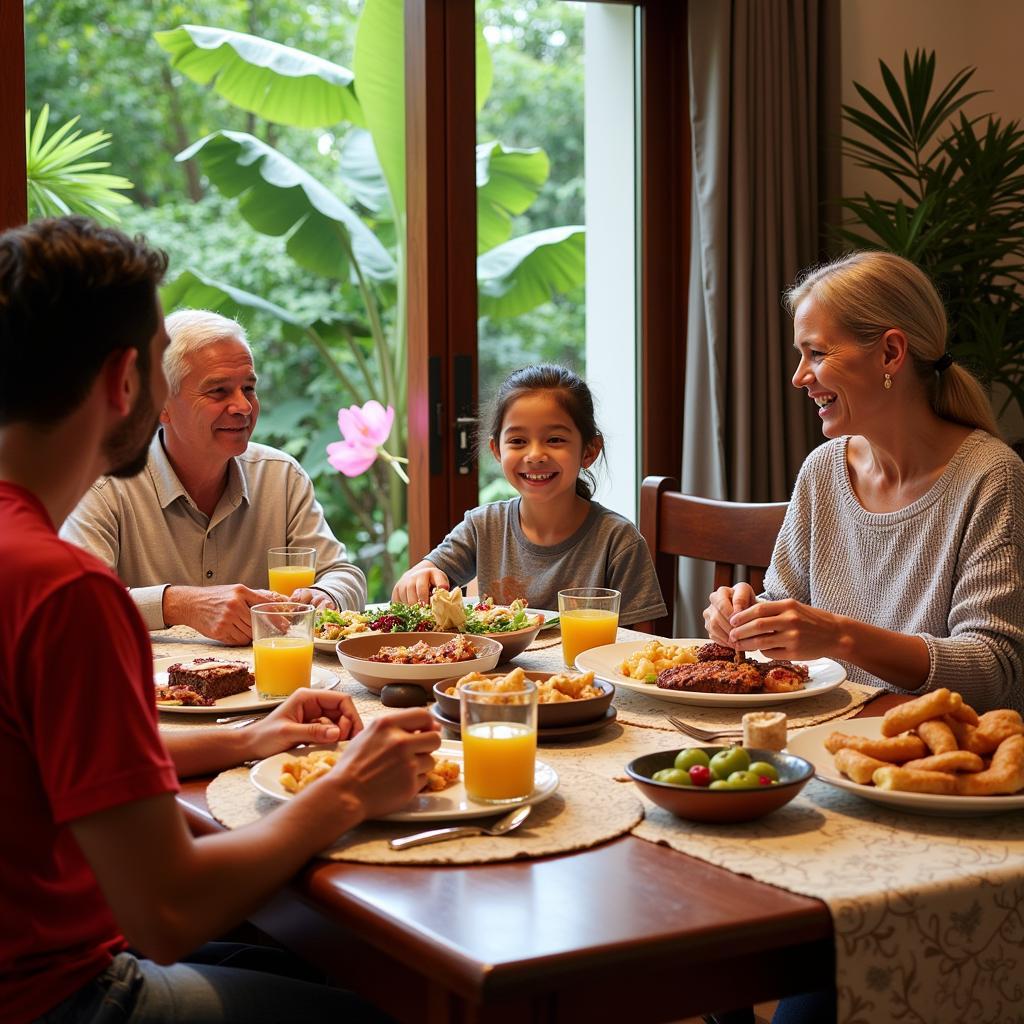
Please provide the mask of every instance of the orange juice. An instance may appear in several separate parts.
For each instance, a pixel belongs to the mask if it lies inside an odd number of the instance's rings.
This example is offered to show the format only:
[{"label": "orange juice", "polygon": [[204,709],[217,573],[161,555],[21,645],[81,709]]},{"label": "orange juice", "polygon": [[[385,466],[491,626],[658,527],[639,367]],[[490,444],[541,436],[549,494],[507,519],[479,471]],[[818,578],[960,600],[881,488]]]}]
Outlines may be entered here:
[{"label": "orange juice", "polygon": [[495,801],[512,800],[528,796],[533,791],[536,747],[536,730],[523,722],[485,722],[471,725],[463,731],[464,779],[467,794],[473,799]]},{"label": "orange juice", "polygon": [[313,641],[300,637],[277,636],[257,639],[253,645],[255,662],[256,689],[260,697],[283,697],[310,683],[313,654]]},{"label": "orange juice", "polygon": [[279,594],[287,596],[297,589],[310,587],[315,579],[315,569],[309,566],[297,565],[283,565],[269,568],[269,589]]},{"label": "orange juice", "polygon": [[560,612],[560,623],[564,661],[567,666],[574,667],[577,654],[594,647],[615,643],[618,621],[618,613],[599,609],[587,608],[580,608]]}]

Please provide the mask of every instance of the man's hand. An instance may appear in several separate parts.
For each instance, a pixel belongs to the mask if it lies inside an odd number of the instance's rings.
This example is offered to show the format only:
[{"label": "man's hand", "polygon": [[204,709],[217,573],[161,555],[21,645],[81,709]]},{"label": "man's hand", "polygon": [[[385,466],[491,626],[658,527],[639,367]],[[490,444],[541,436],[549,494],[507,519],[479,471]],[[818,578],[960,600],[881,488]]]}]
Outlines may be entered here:
[{"label": "man's hand", "polygon": [[317,783],[317,787],[326,786],[329,778],[334,788],[349,798],[354,798],[364,818],[373,818],[401,809],[425,786],[427,772],[434,766],[430,753],[440,745],[438,726],[429,712],[423,708],[413,708],[378,717],[356,737],[332,771]]},{"label": "man's hand", "polygon": [[248,744],[244,760],[262,759],[301,744],[331,743],[352,738],[363,730],[363,724],[349,696],[338,691],[306,688],[302,688],[293,693],[266,718],[243,731]]},{"label": "man's hand", "polygon": [[188,625],[208,637],[232,645],[245,645],[251,642],[252,634],[250,608],[255,605],[268,602],[289,600],[288,598],[269,590],[252,590],[240,584],[205,587],[171,586],[165,589],[163,599],[163,617],[167,625]]},{"label": "man's hand", "polygon": [[431,591],[435,588],[450,589],[450,581],[446,574],[428,561],[424,561],[411,568],[401,577],[393,589],[392,600],[408,604],[421,603],[429,603]]},{"label": "man's hand", "polygon": [[733,587],[720,587],[709,596],[710,605],[702,612],[708,635],[712,641],[727,646],[737,646],[729,637],[732,629],[730,620],[733,615],[756,604],[756,596],[748,583],[742,582]]},{"label": "man's hand", "polygon": [[324,591],[313,588],[301,588],[294,590],[288,600],[295,602],[309,604],[316,608],[328,608],[332,609],[336,608],[334,600]]}]

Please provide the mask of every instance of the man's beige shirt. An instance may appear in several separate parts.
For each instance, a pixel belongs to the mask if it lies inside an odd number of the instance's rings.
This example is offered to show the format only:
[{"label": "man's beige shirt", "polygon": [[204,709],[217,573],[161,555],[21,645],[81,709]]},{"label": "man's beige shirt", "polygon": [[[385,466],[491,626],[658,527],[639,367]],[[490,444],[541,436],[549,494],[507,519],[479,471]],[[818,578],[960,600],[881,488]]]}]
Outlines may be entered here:
[{"label": "man's beige shirt", "polygon": [[292,456],[268,446],[250,443],[244,454],[229,461],[227,486],[211,517],[207,517],[192,501],[168,460],[159,430],[151,445],[145,470],[131,479],[99,478],[61,527],[61,537],[95,554],[125,582],[149,630],[165,628],[162,611],[163,591],[169,585],[208,586],[240,583],[255,590],[268,587],[267,549],[288,545],[317,549],[316,588],[328,593],[339,609],[362,609],[366,599],[366,580],[361,570],[347,561],[346,547],[335,538],[316,499],[310,478]]}]

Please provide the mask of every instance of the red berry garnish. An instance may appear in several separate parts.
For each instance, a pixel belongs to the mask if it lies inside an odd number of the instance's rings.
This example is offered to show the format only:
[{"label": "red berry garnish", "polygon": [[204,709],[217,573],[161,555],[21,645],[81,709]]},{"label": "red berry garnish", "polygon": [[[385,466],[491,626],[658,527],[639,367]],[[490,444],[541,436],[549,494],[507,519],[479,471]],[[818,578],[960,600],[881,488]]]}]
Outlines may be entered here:
[{"label": "red berry garnish", "polygon": [[388,614],[380,617],[370,623],[370,629],[385,632],[394,632],[401,623],[397,616]]},{"label": "red berry garnish", "polygon": [[759,784],[762,786],[769,786],[774,782],[769,776],[761,775],[759,778]]},{"label": "red berry garnish", "polygon": [[694,786],[705,787],[709,787],[711,780],[711,773],[708,766],[698,764],[690,767],[688,773]]},{"label": "red berry garnish", "polygon": [[480,603],[476,605],[474,610],[479,611],[484,611],[491,610],[492,606],[486,603]]}]

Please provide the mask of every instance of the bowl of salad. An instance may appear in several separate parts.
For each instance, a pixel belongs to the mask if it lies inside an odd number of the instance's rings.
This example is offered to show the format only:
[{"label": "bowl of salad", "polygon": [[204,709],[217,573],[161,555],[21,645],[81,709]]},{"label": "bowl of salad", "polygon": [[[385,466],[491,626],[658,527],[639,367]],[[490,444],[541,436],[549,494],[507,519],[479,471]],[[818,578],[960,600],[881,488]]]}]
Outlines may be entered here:
[{"label": "bowl of salad", "polygon": [[527,609],[524,601],[518,600],[509,605],[498,604],[485,597],[477,599],[464,599],[460,587],[452,590],[434,590],[429,604],[406,604],[394,601],[388,606],[366,611],[369,632],[400,632],[446,631],[486,637],[497,641],[502,647],[501,661],[506,661],[519,655],[531,644],[545,624],[544,614]]},{"label": "bowl of salad", "polygon": [[371,623],[372,615],[351,610],[339,611],[325,608],[316,610],[314,615],[313,636],[315,650],[334,653],[338,641],[358,634],[372,633]]}]

